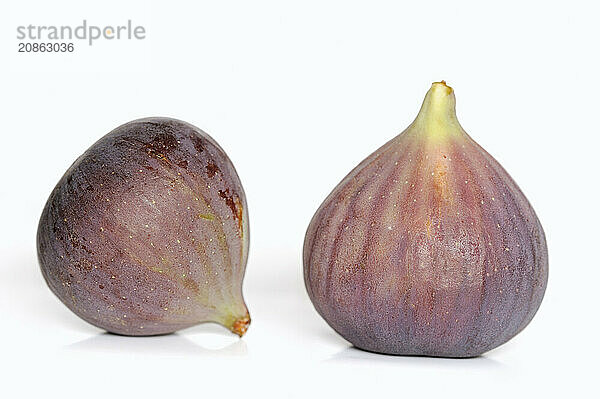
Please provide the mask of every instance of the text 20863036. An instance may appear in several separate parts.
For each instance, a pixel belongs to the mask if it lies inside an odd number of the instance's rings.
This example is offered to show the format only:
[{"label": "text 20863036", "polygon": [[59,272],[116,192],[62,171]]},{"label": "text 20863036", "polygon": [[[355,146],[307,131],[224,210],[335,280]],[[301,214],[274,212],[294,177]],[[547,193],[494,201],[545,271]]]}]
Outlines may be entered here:
[{"label": "text 20863036", "polygon": [[35,53],[39,52],[42,53],[57,53],[74,52],[74,43],[49,43],[27,42],[19,42],[18,45],[18,52]]}]

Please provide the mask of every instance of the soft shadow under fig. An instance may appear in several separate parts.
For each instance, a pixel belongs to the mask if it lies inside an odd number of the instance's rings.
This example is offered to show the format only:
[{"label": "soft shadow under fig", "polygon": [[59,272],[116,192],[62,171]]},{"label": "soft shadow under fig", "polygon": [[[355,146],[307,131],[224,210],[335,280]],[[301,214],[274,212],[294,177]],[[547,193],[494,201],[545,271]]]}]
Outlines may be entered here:
[{"label": "soft shadow under fig", "polygon": [[471,370],[476,369],[507,369],[507,366],[503,363],[484,356],[468,358],[447,358],[420,356],[409,356],[380,354],[366,351],[357,348],[353,346],[350,346],[324,361],[328,363],[369,362],[375,362],[379,363],[418,366],[430,366],[434,364],[437,366],[459,369]]},{"label": "soft shadow under fig", "polygon": [[203,324],[186,330],[180,333],[142,337],[123,336],[104,332],[66,346],[66,350],[133,354],[182,356],[186,355],[207,356],[245,356],[248,352],[246,342],[226,331],[221,331],[222,327],[210,324]]}]

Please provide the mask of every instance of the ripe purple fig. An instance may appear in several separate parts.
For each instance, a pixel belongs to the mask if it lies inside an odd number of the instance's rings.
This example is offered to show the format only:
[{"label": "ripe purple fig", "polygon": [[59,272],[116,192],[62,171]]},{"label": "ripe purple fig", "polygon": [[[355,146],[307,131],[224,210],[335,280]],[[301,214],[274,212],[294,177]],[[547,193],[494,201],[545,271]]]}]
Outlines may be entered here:
[{"label": "ripe purple fig", "polygon": [[416,119],[407,129],[367,158],[346,176],[320,206],[309,225],[304,244],[304,275],[307,291],[316,309],[332,328],[358,348],[379,353],[449,357],[470,357],[479,355],[504,343],[521,331],[531,320],[539,307],[546,288],[548,272],[548,254],[543,229],[532,207],[516,184],[498,162],[469,137],[456,119],[454,91],[443,82],[432,84]]},{"label": "ripe purple fig", "polygon": [[152,335],[169,333],[203,322],[217,322],[242,337],[251,321],[241,292],[248,251],[248,216],[244,191],[232,163],[218,144],[204,132],[186,122],[165,118],[149,118],[129,122],[117,128],[92,145],[67,171],[51,193],[40,219],[37,236],[38,257],[43,275],[50,288],[65,305],[84,320],[110,332],[126,335]]}]

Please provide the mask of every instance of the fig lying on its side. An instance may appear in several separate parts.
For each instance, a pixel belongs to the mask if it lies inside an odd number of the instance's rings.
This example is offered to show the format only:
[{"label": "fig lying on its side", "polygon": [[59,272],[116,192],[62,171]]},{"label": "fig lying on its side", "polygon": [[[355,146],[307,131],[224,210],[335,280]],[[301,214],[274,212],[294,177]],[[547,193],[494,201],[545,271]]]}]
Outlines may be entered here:
[{"label": "fig lying on its side", "polygon": [[516,184],[499,164],[467,135],[456,119],[454,91],[443,82],[434,84],[427,94],[417,119],[404,131],[358,165],[332,192],[317,211],[308,227],[304,248],[304,278],[309,295],[317,310],[334,329],[358,348],[381,353],[454,357],[469,357],[479,355],[508,341],[530,323],[540,304],[547,284],[548,260],[545,236],[536,214]]},{"label": "fig lying on its side", "polygon": [[124,124],[102,138],[77,159],[60,180],[48,199],[40,219],[37,236],[38,257],[43,275],[50,288],[66,306],[83,319],[110,332],[126,335],[151,335],[168,333],[203,322],[218,322],[241,337],[251,321],[242,296],[242,284],[248,253],[248,217],[243,189],[232,163],[216,142],[204,132],[184,122],[166,118],[147,118]]}]

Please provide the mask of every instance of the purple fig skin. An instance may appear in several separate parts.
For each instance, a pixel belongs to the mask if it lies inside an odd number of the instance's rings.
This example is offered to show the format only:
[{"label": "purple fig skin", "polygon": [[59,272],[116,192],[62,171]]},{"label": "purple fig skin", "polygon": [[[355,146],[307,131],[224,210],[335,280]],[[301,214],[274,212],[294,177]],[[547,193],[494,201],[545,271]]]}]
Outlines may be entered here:
[{"label": "purple fig skin", "polygon": [[54,188],[41,215],[37,235],[38,258],[43,276],[53,293],[78,316],[92,324],[113,333],[132,336],[166,334],[203,322],[218,322],[241,336],[251,322],[242,295],[242,285],[248,253],[248,215],[244,191],[233,165],[219,145],[203,131],[185,122],[167,118],[148,118],[129,122],[117,128],[99,140],[74,162]]},{"label": "purple fig skin", "polygon": [[456,119],[454,92],[444,82],[434,84],[426,97],[419,116],[408,129],[376,151],[350,172],[325,200],[314,216],[306,233],[303,257],[305,285],[315,308],[333,329],[358,348],[378,353],[460,358],[478,356],[506,342],[518,333],[530,322],[540,305],[546,288],[548,275],[548,256],[544,232],[535,212],[519,188],[499,163],[468,136]]}]

